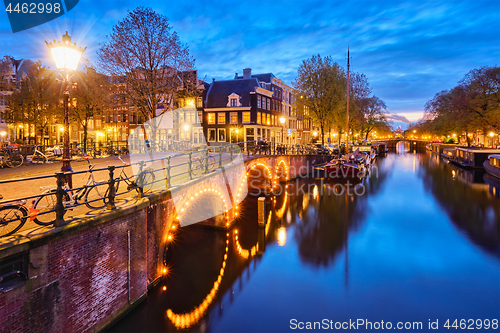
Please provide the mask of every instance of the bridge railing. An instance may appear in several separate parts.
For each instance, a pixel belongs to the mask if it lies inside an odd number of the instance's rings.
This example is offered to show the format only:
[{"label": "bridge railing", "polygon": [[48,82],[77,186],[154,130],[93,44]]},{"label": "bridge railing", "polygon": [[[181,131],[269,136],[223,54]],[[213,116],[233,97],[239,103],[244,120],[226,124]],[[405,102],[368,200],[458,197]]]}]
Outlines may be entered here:
[{"label": "bridge railing", "polygon": [[[279,144],[258,140],[217,145],[194,151],[178,153],[165,153],[151,151],[139,155],[139,160],[131,163],[126,163],[120,158],[124,164],[117,166],[113,165],[102,168],[95,168],[89,163],[89,170],[77,171],[66,173],[58,172],[48,175],[4,180],[0,180],[0,237],[14,234],[21,229],[26,222],[44,221],[42,225],[49,225],[60,226],[66,223],[64,216],[69,209],[74,210],[82,206],[90,208],[106,208],[111,211],[116,208],[116,198],[136,190],[138,198],[157,189],[172,188],[208,174],[236,162],[243,163],[244,158],[256,156],[314,154],[315,150],[310,146],[301,145]],[[15,195],[2,201],[1,192],[13,187],[18,188],[25,188],[31,190],[40,186],[41,193],[19,196]],[[88,180],[84,183],[79,182],[76,187],[69,188],[67,180],[74,178],[81,174]],[[42,198],[46,199],[45,205],[40,204]]]}]

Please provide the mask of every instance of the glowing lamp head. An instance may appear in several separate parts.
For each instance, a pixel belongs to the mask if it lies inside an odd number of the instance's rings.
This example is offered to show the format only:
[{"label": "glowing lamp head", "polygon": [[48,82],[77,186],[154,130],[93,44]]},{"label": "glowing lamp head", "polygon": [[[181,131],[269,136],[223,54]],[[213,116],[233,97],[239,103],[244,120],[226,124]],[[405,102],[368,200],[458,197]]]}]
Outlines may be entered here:
[{"label": "glowing lamp head", "polygon": [[319,134],[315,131],[313,133],[314,138],[315,137]]},{"label": "glowing lamp head", "polygon": [[74,43],[71,42],[71,38],[66,31],[66,34],[62,36],[62,40],[57,42],[55,40],[51,43],[45,42],[51,51],[52,57],[58,69],[76,70],[82,55],[86,49],[78,46]]},{"label": "glowing lamp head", "polygon": [[493,137],[494,135],[493,131],[492,133],[491,131],[489,134],[490,137]]},{"label": "glowing lamp head", "polygon": [[5,131],[1,131],[0,134],[0,136],[4,137],[5,135],[6,137],[7,132]]},{"label": "glowing lamp head", "polygon": [[187,125],[184,125],[184,130],[187,131],[189,130],[189,125],[185,124]]},{"label": "glowing lamp head", "polygon": [[280,117],[280,123],[283,124],[285,123],[286,119],[284,117]]}]

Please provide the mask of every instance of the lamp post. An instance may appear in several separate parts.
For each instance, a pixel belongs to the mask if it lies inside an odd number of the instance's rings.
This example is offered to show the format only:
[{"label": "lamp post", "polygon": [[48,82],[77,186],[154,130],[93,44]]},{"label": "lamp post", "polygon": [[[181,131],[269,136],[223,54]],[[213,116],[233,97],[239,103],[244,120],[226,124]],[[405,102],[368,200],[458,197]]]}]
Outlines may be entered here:
[{"label": "lamp post", "polygon": [[284,137],[284,125],[286,120],[284,116],[280,117],[280,122],[282,126],[282,143],[285,143],[284,140],[285,142]]},{"label": "lamp post", "polygon": [[[70,78],[69,73],[76,70],[81,57],[86,48],[82,48],[71,42],[71,38],[66,31],[66,34],[62,36],[62,40],[57,42],[55,40],[51,43],[45,42],[50,49],[52,57],[63,78],[63,90],[64,118],[63,154],[61,172],[72,172],[71,163],[71,158],[69,146],[69,86]],[[70,174],[66,178],[67,185],[71,188],[72,186],[72,179]]]}]

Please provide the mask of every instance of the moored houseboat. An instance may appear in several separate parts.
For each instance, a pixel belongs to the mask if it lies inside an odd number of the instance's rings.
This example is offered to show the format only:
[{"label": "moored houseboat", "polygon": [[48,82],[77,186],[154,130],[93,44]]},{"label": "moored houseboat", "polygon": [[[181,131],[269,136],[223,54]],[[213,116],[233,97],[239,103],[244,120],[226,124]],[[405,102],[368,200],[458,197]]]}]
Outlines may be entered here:
[{"label": "moored houseboat", "polygon": [[487,172],[491,175],[496,177],[500,179],[500,154],[493,154],[488,156],[488,159],[483,162],[483,166],[484,166],[486,172]]},{"label": "moored houseboat", "polygon": [[445,149],[449,151],[451,149],[456,149],[457,147],[461,147],[457,144],[452,144],[436,143],[432,143],[432,147],[431,150],[432,152],[437,154],[446,158],[448,158],[451,156],[446,154],[445,153]]},{"label": "moored houseboat", "polygon": [[451,162],[455,164],[464,168],[484,168],[483,163],[487,160],[489,155],[496,154],[500,154],[500,149],[490,149],[470,147],[457,147],[455,158]]},{"label": "moored houseboat", "polygon": [[444,148],[443,151],[442,156],[449,159],[454,158],[455,158],[456,154],[456,148]]},{"label": "moored houseboat", "polygon": [[378,143],[374,143],[373,146],[376,149],[377,153],[377,154],[382,155],[386,153],[387,153],[388,149],[388,144],[385,142],[376,142]]}]

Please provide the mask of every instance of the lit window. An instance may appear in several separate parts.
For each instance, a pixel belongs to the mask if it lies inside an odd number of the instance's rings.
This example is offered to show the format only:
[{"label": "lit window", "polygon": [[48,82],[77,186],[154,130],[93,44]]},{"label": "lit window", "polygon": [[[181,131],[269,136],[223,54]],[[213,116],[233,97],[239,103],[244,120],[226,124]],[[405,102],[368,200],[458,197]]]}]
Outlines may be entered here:
[{"label": "lit window", "polygon": [[261,112],[257,112],[257,124],[260,124],[261,122]]},{"label": "lit window", "polygon": [[222,112],[218,113],[218,124],[225,124],[226,122],[225,112]]},{"label": "lit window", "polygon": [[197,107],[200,108],[203,106],[202,103],[202,99],[203,98],[199,97],[197,99]]},{"label": "lit window", "polygon": [[208,124],[215,124],[215,113],[208,113]]},{"label": "lit window", "polygon": [[267,114],[267,123],[266,121],[267,125],[270,125],[270,114]]},{"label": "lit window", "polygon": [[230,115],[230,120],[231,124],[236,124],[238,123],[238,119],[237,112],[231,112]]},{"label": "lit window", "polygon": [[216,130],[215,128],[212,128],[208,129],[208,140],[211,142],[215,142],[216,140]]},{"label": "lit window", "polygon": [[250,123],[250,112],[243,112],[242,114],[243,118],[242,122],[245,123]]},{"label": "lit window", "polygon": [[221,142],[225,142],[226,140],[225,129],[218,129],[219,136],[218,137],[218,141]]}]

